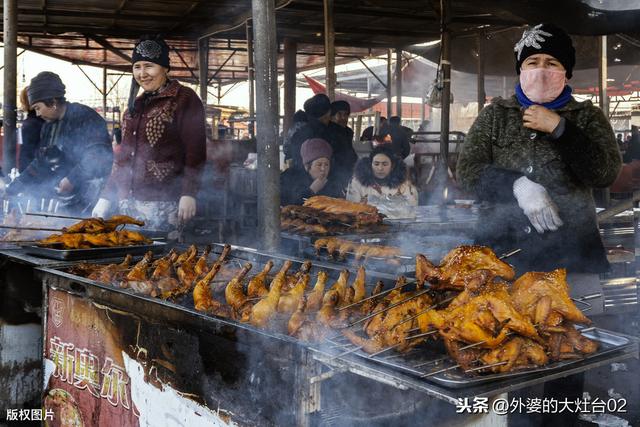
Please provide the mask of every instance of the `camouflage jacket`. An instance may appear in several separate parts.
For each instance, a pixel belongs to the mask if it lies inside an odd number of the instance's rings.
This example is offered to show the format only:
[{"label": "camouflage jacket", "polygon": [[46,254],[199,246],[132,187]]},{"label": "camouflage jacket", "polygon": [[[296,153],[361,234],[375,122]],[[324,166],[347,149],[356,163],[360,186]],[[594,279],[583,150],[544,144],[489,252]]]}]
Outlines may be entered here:
[{"label": "camouflage jacket", "polygon": [[[597,225],[592,189],[608,187],[616,178],[621,168],[621,158],[612,129],[602,111],[589,101],[577,102],[574,98],[556,112],[565,119],[565,131],[556,139],[545,133],[523,127],[521,106],[514,96],[508,99],[498,98],[482,110],[467,135],[457,166],[457,180],[465,190],[475,193],[480,201],[486,202],[488,208],[482,209],[476,233],[476,242],[492,246],[496,252],[519,248],[523,251],[510,260],[518,267],[525,269],[546,270],[561,267],[580,272],[601,272],[607,270],[608,265]],[[513,182],[522,175],[544,186],[557,205],[564,224],[558,231],[537,234],[518,205],[513,193]]]}]

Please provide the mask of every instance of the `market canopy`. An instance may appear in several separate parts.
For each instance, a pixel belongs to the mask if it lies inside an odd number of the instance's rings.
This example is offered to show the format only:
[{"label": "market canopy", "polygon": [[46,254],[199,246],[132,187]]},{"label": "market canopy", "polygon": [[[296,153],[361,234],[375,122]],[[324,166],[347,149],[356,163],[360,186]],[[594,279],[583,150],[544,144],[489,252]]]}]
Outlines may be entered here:
[{"label": "market canopy", "polygon": [[[78,63],[124,70],[129,70],[128,57],[136,39],[142,34],[163,34],[173,48],[171,59],[174,77],[197,83],[197,39],[209,37],[209,81],[230,84],[247,78],[246,37],[245,23],[251,16],[251,0],[19,0],[18,5],[19,47]],[[508,51],[518,30],[506,31],[511,28],[542,21],[551,21],[566,28],[571,34],[586,35],[623,33],[627,44],[636,47],[640,16],[638,0],[607,2],[595,0],[557,0],[515,1],[503,0],[463,1],[452,0],[452,30],[454,35],[453,68],[468,71],[473,62],[473,44],[469,39],[481,31],[490,37],[491,49],[487,49],[487,74],[507,74]],[[439,39],[440,30],[439,1],[389,0],[354,0],[334,3],[334,24],[338,63],[383,53],[382,49],[397,47],[416,50],[409,46]],[[277,33],[280,43],[286,36],[298,42],[298,70],[302,71],[323,65],[323,0],[274,0],[277,10]],[[429,50],[417,51],[430,59],[440,54],[437,46]],[[593,56],[595,52],[592,40],[578,53]],[[625,56],[622,61],[635,61],[636,56]],[[284,67],[281,57],[278,68]]]}]

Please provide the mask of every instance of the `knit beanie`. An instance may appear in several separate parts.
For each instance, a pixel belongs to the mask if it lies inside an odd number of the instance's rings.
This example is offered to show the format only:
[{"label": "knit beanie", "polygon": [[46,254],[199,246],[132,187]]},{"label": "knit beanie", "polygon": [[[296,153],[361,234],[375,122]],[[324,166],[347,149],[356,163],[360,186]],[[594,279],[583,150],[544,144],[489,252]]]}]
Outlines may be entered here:
[{"label": "knit beanie", "polygon": [[350,106],[350,105],[347,101],[339,100],[331,103],[331,115],[333,116],[339,112],[341,111],[345,111],[349,114],[351,113]]},{"label": "knit beanie", "polygon": [[532,55],[544,53],[552,56],[558,60],[564,67],[566,71],[566,76],[569,80],[572,76],[572,71],[575,64],[575,51],[570,36],[562,29],[552,24],[544,23],[535,26],[524,31],[521,38],[514,47],[516,63],[516,71],[519,76],[522,64],[526,58]]},{"label": "knit beanie", "polygon": [[158,37],[154,38],[143,37],[135,46],[132,53],[132,65],[139,61],[148,61],[170,69],[169,47],[163,39]]},{"label": "knit beanie", "polygon": [[302,144],[300,153],[301,153],[302,160],[304,165],[308,164],[319,158],[324,157],[328,159],[331,159],[333,151],[329,143],[323,139],[319,138],[312,138],[307,140]]},{"label": "knit beanie", "polygon": [[65,86],[59,76],[52,72],[44,71],[33,77],[27,90],[28,99],[31,106],[36,102],[43,101],[55,98],[59,98],[65,96]]},{"label": "knit beanie", "polygon": [[317,119],[321,117],[331,110],[331,102],[329,98],[324,94],[317,94],[305,101],[304,105],[304,109],[308,116],[312,117]]}]

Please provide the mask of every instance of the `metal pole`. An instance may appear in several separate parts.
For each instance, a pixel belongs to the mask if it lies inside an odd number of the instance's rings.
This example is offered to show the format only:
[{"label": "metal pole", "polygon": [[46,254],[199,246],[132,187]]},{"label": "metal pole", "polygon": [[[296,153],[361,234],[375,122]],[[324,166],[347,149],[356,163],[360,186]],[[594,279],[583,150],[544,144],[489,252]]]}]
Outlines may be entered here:
[{"label": "metal pole", "polygon": [[392,59],[391,48],[387,52],[387,83],[386,87],[387,101],[387,118],[391,117],[393,113],[392,112],[392,68],[391,63]]},{"label": "metal pole", "polygon": [[283,134],[287,133],[293,123],[293,117],[295,113],[296,99],[296,82],[297,64],[296,60],[297,50],[297,44],[295,40],[286,37],[284,40],[284,111]]},{"label": "metal pole", "polygon": [[4,0],[3,5],[3,18],[4,64],[3,121],[4,140],[3,141],[3,167],[5,175],[10,173],[12,168],[16,167],[16,141],[17,137],[16,132],[17,113],[16,98],[17,74],[17,0]]},{"label": "metal pole", "polygon": [[[598,45],[600,54],[599,69],[599,99],[600,107],[608,119],[609,116],[609,100],[607,92],[608,78],[607,53],[607,36],[604,35],[598,38]],[[601,201],[604,207],[608,207],[611,201],[609,188],[605,188],[598,191]]]},{"label": "metal pole", "polygon": [[256,83],[256,125],[258,165],[257,171],[258,229],[261,248],[268,251],[275,251],[279,248],[280,232],[280,226],[279,147],[277,143],[279,118],[278,108],[276,17],[274,4],[273,0],[252,0],[252,10],[255,47]]},{"label": "metal pole", "polygon": [[477,36],[477,93],[478,113],[483,109],[486,98],[485,87],[485,82],[484,39],[485,37],[483,33],[479,33]]},{"label": "metal pole", "polygon": [[324,29],[325,35],[324,39],[325,45],[325,56],[326,78],[326,95],[333,101],[335,97],[336,80],[335,69],[335,37],[333,15],[333,0],[324,0]]},{"label": "metal pole", "polygon": [[105,66],[103,69],[102,93],[103,115],[106,121],[107,117],[107,97],[108,93],[107,82],[107,69]]},{"label": "metal pole", "polygon": [[249,115],[250,119],[249,126],[249,133],[251,137],[255,136],[255,78],[253,38],[251,22],[247,21],[246,27],[247,49],[248,75],[249,99]]},{"label": "metal pole", "polygon": [[402,49],[397,47],[395,51],[396,55],[396,68],[395,72],[396,76],[396,115],[401,118],[402,116]]},{"label": "metal pole", "polygon": [[208,73],[209,63],[208,59],[209,53],[209,37],[205,37],[198,40],[198,69],[199,87],[200,97],[203,104],[206,108],[208,95],[207,89],[208,87]]},{"label": "metal pole", "polygon": [[443,86],[441,116],[440,154],[441,160],[448,166],[448,149],[450,112],[451,68],[451,36],[448,24],[450,21],[450,0],[444,0],[442,3],[443,7],[442,14],[442,57],[441,68],[443,75]]},{"label": "metal pole", "polygon": [[598,45],[600,54],[599,69],[599,101],[600,107],[608,118],[609,114],[609,105],[607,91],[607,81],[608,77],[607,60],[607,35],[599,36]]}]

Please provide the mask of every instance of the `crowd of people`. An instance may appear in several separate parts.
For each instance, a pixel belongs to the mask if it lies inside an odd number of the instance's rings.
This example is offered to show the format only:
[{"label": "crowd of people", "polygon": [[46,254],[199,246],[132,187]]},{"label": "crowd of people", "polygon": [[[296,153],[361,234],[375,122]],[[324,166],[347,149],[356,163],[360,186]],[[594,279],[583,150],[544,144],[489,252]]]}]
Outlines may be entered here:
[{"label": "crowd of people", "polygon": [[323,195],[367,203],[378,207],[381,212],[392,218],[412,216],[412,207],[418,204],[417,190],[411,181],[404,159],[410,153],[409,132],[402,125],[398,116],[383,120],[378,132],[374,133],[373,127],[365,129],[362,138],[369,138],[375,145],[369,156],[359,159],[353,147],[354,131],[347,126],[351,107],[345,100],[332,102],[325,94],[318,94],[304,102],[304,111],[298,111],[294,117],[294,122],[284,141],[285,159],[290,166],[281,175],[281,205],[303,204],[304,199],[317,195]]}]

